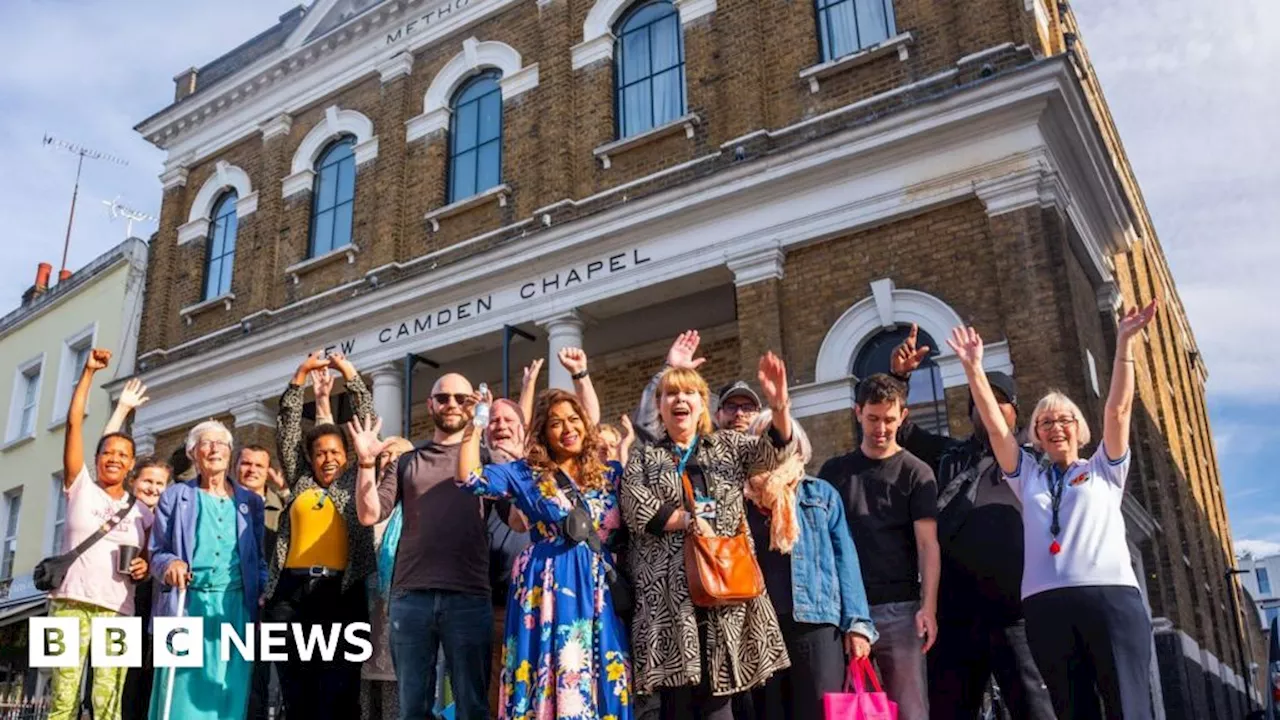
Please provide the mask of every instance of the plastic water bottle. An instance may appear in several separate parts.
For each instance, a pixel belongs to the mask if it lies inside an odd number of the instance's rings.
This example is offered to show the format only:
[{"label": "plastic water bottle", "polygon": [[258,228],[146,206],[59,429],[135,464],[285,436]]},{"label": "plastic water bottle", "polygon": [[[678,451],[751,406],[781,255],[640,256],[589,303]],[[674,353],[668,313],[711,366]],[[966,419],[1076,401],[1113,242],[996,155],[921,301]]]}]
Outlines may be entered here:
[{"label": "plastic water bottle", "polygon": [[[480,402],[476,407],[472,423],[476,427],[481,429],[486,428],[489,423],[490,417],[490,404],[485,402]],[[482,396],[486,394],[488,390],[486,383],[481,383],[479,387],[479,392]]]}]

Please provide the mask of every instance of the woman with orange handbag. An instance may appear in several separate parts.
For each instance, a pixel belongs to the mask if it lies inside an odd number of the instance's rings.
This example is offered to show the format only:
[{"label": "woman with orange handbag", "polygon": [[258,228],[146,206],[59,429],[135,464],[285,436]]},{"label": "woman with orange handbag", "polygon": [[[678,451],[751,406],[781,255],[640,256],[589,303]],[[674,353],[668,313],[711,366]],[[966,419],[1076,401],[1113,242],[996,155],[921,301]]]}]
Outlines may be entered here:
[{"label": "woman with orange handbag", "polygon": [[732,431],[713,432],[708,407],[709,390],[705,380],[692,368],[669,368],[656,387],[663,436],[654,444],[632,452],[621,488],[623,513],[632,535],[632,563],[637,593],[633,638],[634,685],[637,692],[658,692],[664,719],[732,720],[732,696],[762,685],[770,676],[790,665],[777,617],[765,589],[745,520],[744,487],[748,477],[773,468],[794,451],[785,364],[770,352],[759,363],[758,381],[773,413],[772,428],[763,438]]}]

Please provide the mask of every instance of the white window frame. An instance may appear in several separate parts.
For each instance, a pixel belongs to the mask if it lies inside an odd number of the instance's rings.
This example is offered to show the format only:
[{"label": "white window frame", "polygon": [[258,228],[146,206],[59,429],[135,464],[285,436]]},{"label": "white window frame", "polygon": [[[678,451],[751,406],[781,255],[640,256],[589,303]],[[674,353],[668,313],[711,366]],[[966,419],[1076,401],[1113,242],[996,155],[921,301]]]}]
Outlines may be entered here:
[{"label": "white window frame", "polygon": [[[6,525],[0,529],[3,533],[0,537],[0,581],[7,580],[13,576],[13,564],[8,569],[4,568],[4,559],[12,550],[16,562],[16,553],[21,527],[21,513],[22,485],[4,492],[3,515],[0,515]],[[18,505],[18,510],[11,527],[9,523],[12,506],[16,501]]]},{"label": "white window frame", "polygon": [[[53,430],[65,424],[75,383],[83,366],[76,367],[76,353],[82,349],[92,350],[97,338],[98,323],[96,321],[76,333],[64,339],[61,349],[61,355],[55,396],[48,429]],[[85,410],[87,416],[90,409],[87,402]]]},{"label": "white window frame", "polygon": [[[18,365],[14,373],[9,416],[5,438],[5,448],[34,436],[38,425],[38,413],[43,381],[45,376],[44,367],[45,354],[41,354]],[[36,374],[35,403],[32,427],[30,433],[24,433],[22,426],[22,414],[28,380],[34,370]]]},{"label": "white window frame", "polygon": [[[58,543],[64,533],[67,520],[67,496],[64,490],[64,470],[59,470],[51,474],[51,501],[48,512],[47,531],[44,544],[46,557],[58,554],[66,548],[58,548]],[[62,512],[59,518],[59,512],[60,508]]]}]

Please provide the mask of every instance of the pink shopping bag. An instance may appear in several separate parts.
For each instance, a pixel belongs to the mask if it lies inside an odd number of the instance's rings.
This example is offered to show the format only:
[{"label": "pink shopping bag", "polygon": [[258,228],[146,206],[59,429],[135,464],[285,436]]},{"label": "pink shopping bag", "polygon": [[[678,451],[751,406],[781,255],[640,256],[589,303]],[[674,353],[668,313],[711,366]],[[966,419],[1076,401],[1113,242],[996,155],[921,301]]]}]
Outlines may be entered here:
[{"label": "pink shopping bag", "polygon": [[[850,664],[845,687],[846,692],[838,693],[827,693],[824,698],[825,720],[898,720],[898,705],[890,700],[883,690],[869,658],[854,659]],[[872,690],[868,690],[865,678],[869,678]]]}]

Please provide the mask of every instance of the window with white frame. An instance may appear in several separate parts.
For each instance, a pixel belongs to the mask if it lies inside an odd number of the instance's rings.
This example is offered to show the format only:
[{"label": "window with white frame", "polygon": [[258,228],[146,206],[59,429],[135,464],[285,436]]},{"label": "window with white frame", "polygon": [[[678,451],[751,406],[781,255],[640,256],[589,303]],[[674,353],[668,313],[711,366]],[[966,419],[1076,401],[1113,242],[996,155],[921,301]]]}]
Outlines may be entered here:
[{"label": "window with white frame", "polygon": [[52,474],[52,500],[51,504],[52,516],[50,524],[51,530],[49,555],[57,555],[62,553],[63,549],[67,510],[67,497],[64,491],[64,474],[61,470]]},{"label": "window with white frame", "polygon": [[816,0],[819,39],[822,62],[829,62],[877,44],[893,36],[897,32],[892,0]]},{"label": "window with white frame", "polygon": [[0,543],[0,579],[7,579],[12,577],[18,534],[22,495],[22,489],[18,488],[9,492],[4,495],[4,532],[3,539]]},{"label": "window with white frame", "polygon": [[52,412],[52,426],[65,420],[71,398],[96,339],[96,323],[67,338],[63,344],[57,385]]},{"label": "window with white frame", "polygon": [[44,357],[42,355],[21,365],[16,369],[13,385],[8,426],[5,437],[6,442],[13,442],[20,439],[34,436],[40,396],[43,363]]}]

